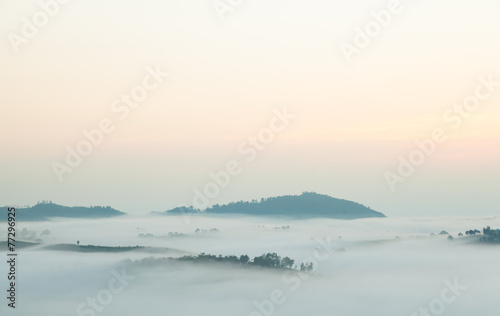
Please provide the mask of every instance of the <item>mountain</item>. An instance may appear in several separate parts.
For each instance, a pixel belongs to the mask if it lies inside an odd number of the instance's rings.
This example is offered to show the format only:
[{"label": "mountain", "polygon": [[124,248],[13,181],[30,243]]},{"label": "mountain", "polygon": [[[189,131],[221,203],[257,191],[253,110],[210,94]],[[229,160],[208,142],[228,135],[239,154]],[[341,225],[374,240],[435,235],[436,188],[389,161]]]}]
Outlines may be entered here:
[{"label": "mountain", "polygon": [[[47,220],[51,217],[78,218],[103,218],[123,215],[126,214],[108,206],[104,207],[97,206],[89,207],[69,207],[56,204],[49,202],[43,202],[27,208],[16,208],[16,220],[23,221],[42,221]],[[7,214],[7,207],[2,207],[0,210],[3,214]],[[0,221],[7,221],[7,215],[1,217]]]},{"label": "mountain", "polygon": [[[239,214],[265,216],[286,216],[300,218],[314,218],[321,217],[325,218],[348,219],[366,218],[377,217],[385,217],[385,215],[361,204],[346,200],[334,198],[329,196],[310,192],[305,192],[300,195],[291,195],[262,199],[259,201],[245,202],[241,201],[224,205],[215,205],[207,209],[203,212],[190,208],[186,209],[186,213],[225,214]],[[177,208],[164,213],[167,214],[181,214],[184,208]]]}]

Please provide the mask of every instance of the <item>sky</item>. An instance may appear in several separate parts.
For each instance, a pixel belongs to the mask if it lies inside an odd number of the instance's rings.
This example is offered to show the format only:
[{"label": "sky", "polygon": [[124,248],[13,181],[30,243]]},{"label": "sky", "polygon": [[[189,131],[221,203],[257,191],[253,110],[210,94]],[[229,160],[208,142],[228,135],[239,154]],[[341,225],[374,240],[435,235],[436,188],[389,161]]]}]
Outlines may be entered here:
[{"label": "sky", "polygon": [[218,1],[60,1],[27,1],[0,0],[0,101],[0,141],[1,205],[32,205],[44,199],[65,205],[107,205],[131,213],[162,211],[182,205],[191,205],[200,194],[211,204],[312,191],[358,202],[391,216],[499,215],[500,153],[500,106],[500,47],[497,40],[500,29],[500,3],[496,1],[366,1],[286,0]]}]

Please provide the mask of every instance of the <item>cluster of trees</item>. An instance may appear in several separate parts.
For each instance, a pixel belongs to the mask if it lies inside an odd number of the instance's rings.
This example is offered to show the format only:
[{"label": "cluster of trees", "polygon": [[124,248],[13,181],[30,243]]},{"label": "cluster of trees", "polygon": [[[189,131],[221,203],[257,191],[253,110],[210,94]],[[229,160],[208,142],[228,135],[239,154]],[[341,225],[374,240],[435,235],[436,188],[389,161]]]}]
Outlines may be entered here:
[{"label": "cluster of trees", "polygon": [[150,233],[145,234],[141,233],[138,236],[138,238],[153,238],[156,236]]},{"label": "cluster of trees", "polygon": [[183,233],[175,232],[169,232],[168,235],[170,237],[181,237],[185,235]]},{"label": "cluster of trees", "polygon": [[43,201],[38,201],[36,205],[43,204],[53,204],[52,200],[41,200]]},{"label": "cluster of trees", "polygon": [[120,252],[124,252],[131,251],[139,249],[143,249],[146,247],[135,245],[137,246],[106,246],[84,245],[80,245],[80,241],[77,241],[76,244],[53,244],[43,247],[47,250],[66,251],[72,251],[92,253],[100,252],[103,253]]},{"label": "cluster of trees", "polygon": [[290,228],[290,227],[288,224],[287,226],[275,227],[274,228],[274,229],[289,230]]},{"label": "cluster of trees", "polygon": [[480,241],[485,242],[495,243],[499,243],[500,241],[500,229],[491,229],[490,226],[485,227],[487,228],[483,228],[483,234],[484,236],[480,238]]},{"label": "cluster of trees", "polygon": [[[39,201],[34,205],[36,206],[51,205],[56,206],[60,206],[56,204],[51,200],[41,200],[43,201]],[[109,206],[93,206],[85,207],[81,206],[77,206],[72,208],[80,208],[99,209],[107,209],[105,210],[113,209]],[[29,208],[29,206],[26,206],[26,208]]]},{"label": "cluster of trees", "polygon": [[200,233],[204,234],[208,233],[212,233],[219,232],[219,229],[215,228],[209,229],[201,229],[197,228],[195,231],[195,233],[199,234]]},{"label": "cluster of trees", "polygon": [[168,235],[156,236],[153,234],[149,233],[145,234],[141,233],[137,236],[140,238],[158,238],[163,239],[167,238],[180,237],[185,237],[186,235],[182,233],[176,232],[169,232]]},{"label": "cluster of trees", "polygon": [[[486,226],[488,227],[483,228],[482,232],[483,236],[479,238],[479,241],[483,242],[496,243],[500,243],[500,229],[493,229],[492,230],[490,226]],[[464,232],[467,236],[471,236],[480,235],[482,231],[475,229],[471,229]],[[461,233],[458,234],[459,238],[465,236]],[[448,236],[449,239],[453,239],[454,238],[450,236],[452,235]],[[444,230],[443,232],[440,234],[443,234]]]},{"label": "cluster of trees", "polygon": [[198,262],[213,262],[230,263],[235,264],[257,266],[269,268],[282,269],[298,269],[302,271],[310,271],[314,268],[312,263],[303,263],[298,267],[294,267],[294,260],[287,257],[283,258],[276,253],[267,253],[252,259],[247,255],[242,255],[238,257],[233,255],[230,256],[214,255],[202,253],[196,256],[185,256],[178,259],[179,261]]},{"label": "cluster of trees", "polygon": [[474,235],[482,233],[478,230],[477,229],[473,230],[472,229],[465,232],[466,235]]},{"label": "cluster of trees", "polygon": [[253,259],[253,264],[258,266],[276,268],[291,269],[294,263],[294,260],[293,260],[288,257],[282,258],[276,253],[267,253]]},{"label": "cluster of trees", "polygon": [[196,209],[191,206],[190,207],[186,207],[182,206],[184,207],[178,207],[167,211],[162,214],[166,214],[168,215],[172,214],[174,215],[183,214],[196,214],[200,213],[200,210]]}]

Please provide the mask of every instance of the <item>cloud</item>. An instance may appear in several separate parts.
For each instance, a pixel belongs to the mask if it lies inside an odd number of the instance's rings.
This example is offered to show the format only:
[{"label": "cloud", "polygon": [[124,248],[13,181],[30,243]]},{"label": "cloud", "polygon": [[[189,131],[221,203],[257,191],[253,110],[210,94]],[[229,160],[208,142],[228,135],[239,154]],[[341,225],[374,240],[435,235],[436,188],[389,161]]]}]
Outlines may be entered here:
[{"label": "cloud", "polygon": [[[390,218],[347,221],[324,219],[293,221],[276,218],[238,217],[225,218],[196,216],[187,225],[180,216],[145,218],[128,216],[119,219],[42,222],[22,223],[28,231],[39,232],[49,229],[52,242],[59,243],[75,243],[114,246],[140,245],[178,249],[191,253],[202,253],[257,256],[267,252],[276,252],[282,256],[289,256],[298,263],[318,255],[327,259],[315,261],[315,271],[311,274],[225,265],[170,262],[158,265],[146,265],[136,263],[147,257],[179,256],[183,253],[172,254],[133,252],[111,253],[84,253],[42,250],[38,248],[19,250],[18,315],[50,314],[55,315],[78,315],[77,307],[94,297],[101,312],[87,306],[79,311],[84,315],[139,315],[147,308],[149,315],[264,315],[272,310],[272,315],[325,315],[334,313],[344,315],[410,315],[437,302],[449,282],[456,280],[467,288],[453,302],[445,305],[445,312],[452,315],[469,315],[474,312],[493,313],[497,285],[494,277],[500,255],[492,247],[470,243],[458,238],[452,241],[440,236],[432,238],[428,234],[446,230],[456,237],[458,232],[486,226],[500,227],[499,218]],[[123,273],[132,277],[125,286],[108,300],[106,294],[117,275]],[[171,230],[187,234],[181,238],[138,238],[139,232],[162,236]],[[196,228],[205,229],[218,228],[218,234],[194,234]],[[333,251],[328,255],[318,242],[318,238],[325,241]],[[270,305],[275,294],[280,293],[282,303]],[[289,225],[291,229],[279,230],[274,228]],[[3,315],[7,308],[4,303],[0,308]],[[6,275],[6,267],[2,264],[2,273]],[[107,304],[100,304],[99,297]],[[122,283],[115,283],[113,289]]]}]

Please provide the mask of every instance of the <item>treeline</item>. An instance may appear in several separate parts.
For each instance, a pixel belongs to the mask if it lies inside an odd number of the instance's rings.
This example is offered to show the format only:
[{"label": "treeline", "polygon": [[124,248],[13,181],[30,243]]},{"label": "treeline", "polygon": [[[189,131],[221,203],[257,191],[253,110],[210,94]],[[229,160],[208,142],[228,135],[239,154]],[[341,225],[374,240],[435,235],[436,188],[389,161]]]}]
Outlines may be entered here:
[{"label": "treeline", "polygon": [[[490,226],[488,226],[482,229],[482,234],[481,236],[481,231],[476,229],[471,229],[467,231],[465,231],[465,235],[470,236],[480,235],[479,240],[480,242],[491,243],[500,243],[500,229],[493,229],[492,230]],[[460,234],[459,232],[458,237],[462,237],[464,236],[461,232]],[[447,238],[452,239],[453,239],[451,235]],[[446,234],[448,234],[447,231]]]},{"label": "treeline", "polygon": [[278,269],[294,269],[302,271],[310,271],[314,268],[312,263],[303,263],[299,266],[294,265],[295,261],[287,256],[283,258],[276,253],[267,253],[252,259],[247,255],[236,256],[234,255],[227,256],[217,255],[219,256],[202,253],[196,256],[186,256],[178,258],[179,261],[192,262],[210,262],[227,263],[250,266],[255,266]]},{"label": "treeline", "polygon": [[500,229],[491,229],[490,226],[485,227],[487,228],[483,228],[483,237],[480,238],[480,241],[484,242],[495,243],[500,243]]}]

